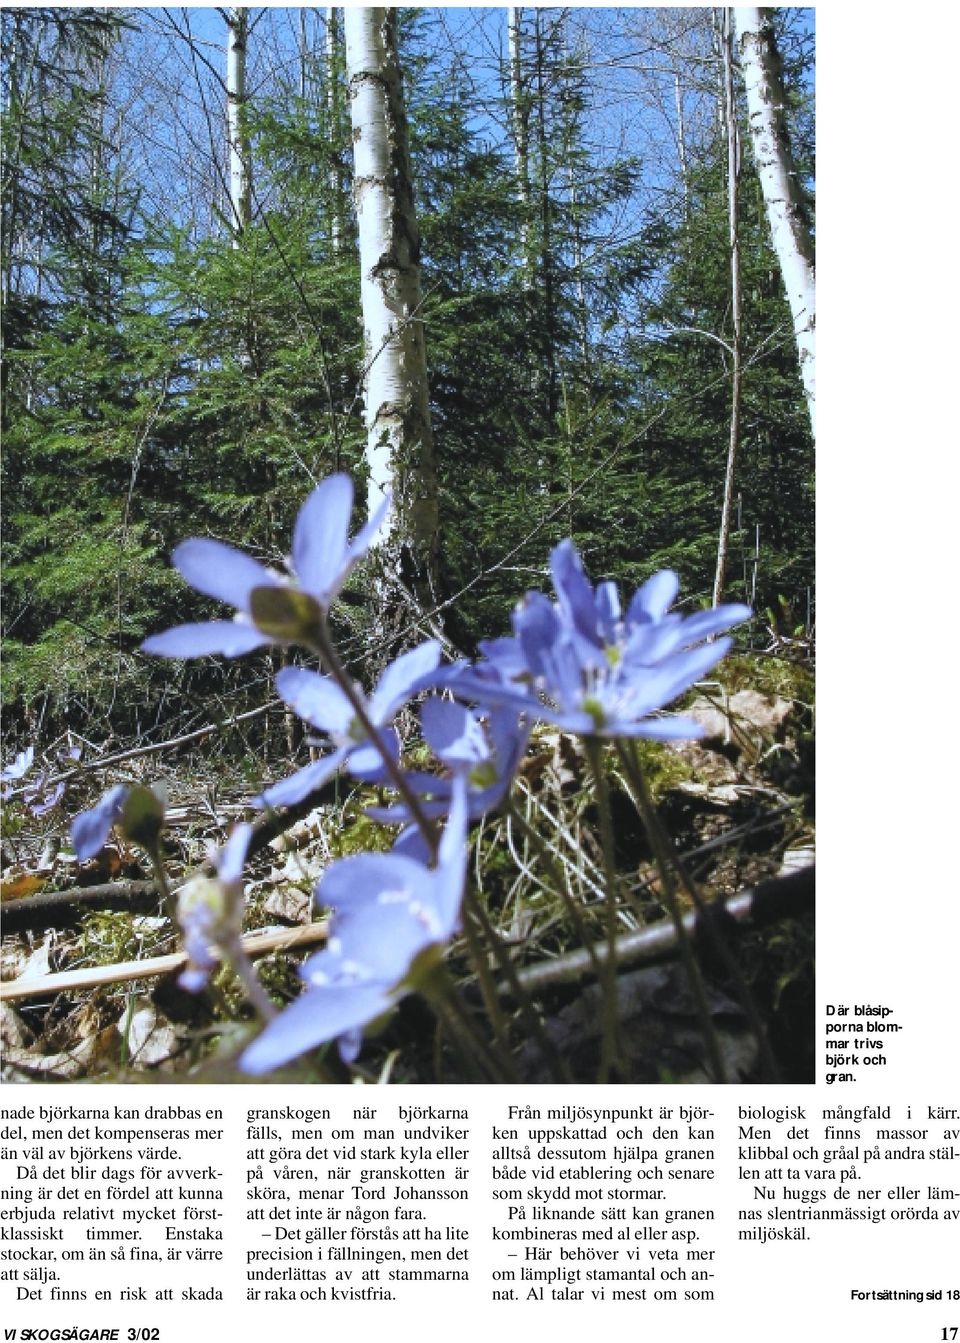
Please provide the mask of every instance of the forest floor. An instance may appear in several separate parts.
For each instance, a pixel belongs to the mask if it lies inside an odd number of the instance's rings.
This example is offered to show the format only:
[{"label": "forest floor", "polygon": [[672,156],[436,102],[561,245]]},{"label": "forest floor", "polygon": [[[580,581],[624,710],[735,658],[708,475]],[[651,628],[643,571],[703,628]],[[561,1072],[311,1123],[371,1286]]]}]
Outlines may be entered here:
[{"label": "forest floor", "polygon": [[[670,897],[612,750],[606,758],[621,894],[616,993],[619,1045],[613,1082],[814,1081],[813,672],[801,657],[743,654],[726,660],[721,680],[703,685],[685,706],[708,730],[699,743],[643,744],[642,761],[662,822],[692,883],[675,896],[698,959],[723,1077],[705,1042],[704,1014],[680,961]],[[66,847],[67,815],[33,818],[13,800],[5,812],[0,1002],[4,1080],[9,1082],[120,1081],[244,1081],[233,1060],[257,1030],[232,972],[222,968],[207,991],[193,996],[179,988],[179,936],[162,910],[146,861],[117,837],[96,860],[80,865]],[[596,1081],[606,991],[582,945],[604,946],[607,926],[596,805],[576,743],[552,729],[536,732],[516,783],[513,815],[487,817],[474,833],[471,875],[501,949],[469,960],[463,938],[451,947],[447,962],[481,1030],[492,1030],[507,1081]],[[327,864],[350,853],[389,846],[393,836],[364,816],[375,792],[343,782],[310,811],[262,845],[249,863],[244,925],[264,988],[280,1003],[300,992],[298,966],[325,938],[325,919],[311,893]],[[449,1082],[487,1080],[420,998],[408,996],[349,1069],[329,1047],[271,1077],[275,1081]],[[241,815],[252,790],[241,768],[203,775],[196,754],[183,753],[163,771],[171,789],[164,841],[171,884],[178,887]],[[92,803],[114,779],[96,775],[70,794],[71,814]],[[157,760],[133,758],[118,777],[152,781]]]}]

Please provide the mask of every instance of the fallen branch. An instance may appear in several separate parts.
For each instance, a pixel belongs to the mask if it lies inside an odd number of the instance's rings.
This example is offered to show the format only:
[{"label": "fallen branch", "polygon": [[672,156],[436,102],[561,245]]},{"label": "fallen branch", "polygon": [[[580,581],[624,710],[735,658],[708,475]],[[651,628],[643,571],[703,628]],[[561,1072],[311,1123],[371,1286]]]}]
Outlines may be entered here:
[{"label": "fallen branch", "polygon": [[[758,927],[806,912],[813,908],[815,887],[815,868],[810,866],[783,877],[763,882],[709,906],[711,917],[719,920],[728,919]],[[603,942],[516,971],[521,989],[531,992],[573,984],[592,975],[607,959],[610,944]],[[670,920],[619,936],[615,945],[615,955],[618,968],[673,959],[679,954],[678,932]],[[690,911],[682,920],[687,936],[694,942],[705,937],[704,921],[697,911]],[[503,997],[514,997],[512,985],[502,981],[497,992]]]},{"label": "fallen branch", "polygon": [[[13,1001],[70,991],[85,990],[113,984],[158,977],[171,973],[185,966],[188,958],[183,951],[160,957],[118,963],[111,966],[84,968],[0,984],[0,1001]],[[243,949],[249,957],[256,958],[280,950],[284,951],[314,945],[325,940],[327,935],[327,923],[320,922],[293,929],[250,934],[242,939]]]},{"label": "fallen branch", "polygon": [[135,881],[113,882],[72,889],[42,893],[4,902],[2,910],[3,935],[39,929],[72,927],[78,923],[82,915],[93,909],[133,909],[141,911],[160,901],[159,890],[154,882],[147,880]]}]

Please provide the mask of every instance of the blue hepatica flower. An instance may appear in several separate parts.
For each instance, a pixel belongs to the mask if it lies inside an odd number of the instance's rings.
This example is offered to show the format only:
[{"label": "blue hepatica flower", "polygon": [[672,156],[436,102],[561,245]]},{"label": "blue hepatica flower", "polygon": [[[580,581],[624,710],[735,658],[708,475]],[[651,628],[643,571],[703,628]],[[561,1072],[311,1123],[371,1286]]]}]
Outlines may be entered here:
[{"label": "blue hepatica flower", "polygon": [[305,963],[300,972],[306,983],[305,992],[284,1010],[242,1054],[239,1066],[256,1075],[273,1069],[321,1044],[337,1038],[343,1058],[350,1062],[359,1052],[363,1028],[390,1010],[402,996],[416,988],[419,976],[441,957],[442,949],[458,927],[466,867],[467,812],[465,787],[461,779],[454,792],[449,821],[441,840],[436,868],[404,853],[362,854],[332,864],[316,889],[318,904],[333,908],[327,947]]},{"label": "blue hepatica flower", "polygon": [[[11,763],[0,771],[0,783],[5,784],[21,779],[29,770],[33,763],[35,753],[33,745],[29,745],[19,753]],[[3,797],[9,796],[9,790],[4,788]]]},{"label": "blue hepatica flower", "polygon": [[447,674],[446,683],[455,694],[487,703],[509,705],[580,735],[652,737],[670,739],[700,736],[703,729],[688,717],[652,717],[712,669],[730,649],[731,639],[713,637],[751,616],[750,608],[735,603],[685,616],[668,610],[679,588],[676,574],[664,570],[642,584],[623,613],[615,583],[603,582],[595,588],[586,577],[576,547],[568,539],[551,553],[551,568],[558,600],[554,603],[541,593],[528,593],[513,614],[514,636],[480,644],[483,660],[474,668],[461,663]]},{"label": "blue hepatica flower", "polygon": [[253,829],[248,823],[235,826],[223,848],[210,856],[217,872],[214,880],[198,873],[178,893],[177,917],[183,936],[183,945],[188,957],[188,964],[177,980],[184,989],[196,993],[203,989],[219,963],[217,948],[227,950],[238,941],[242,927],[243,899],[242,873]]},{"label": "blue hepatica flower", "polygon": [[[422,811],[431,819],[446,815],[450,808],[455,778],[462,774],[466,780],[469,818],[476,819],[498,807],[509,789],[526,748],[531,733],[526,721],[514,708],[501,706],[488,710],[470,710],[450,700],[431,696],[421,706],[421,724],[424,737],[434,753],[451,773],[445,776],[408,770],[406,780],[422,800]],[[414,820],[405,804],[384,808],[367,808],[367,815],[381,823],[408,825]],[[385,771],[375,781],[387,782]]]},{"label": "blue hepatica flower", "polygon": [[436,639],[428,639],[390,663],[364,706],[374,728],[386,730],[379,733],[379,747],[369,739],[346,694],[332,677],[326,677],[302,667],[284,667],[277,675],[278,696],[311,727],[326,733],[336,750],[275,784],[254,799],[255,806],[276,807],[292,806],[326,783],[346,763],[357,779],[377,780],[383,770],[383,751],[397,759],[401,750],[396,734],[388,725],[399,708],[419,689],[424,677],[430,676],[440,659],[440,646]]},{"label": "blue hepatica flower", "polygon": [[294,527],[290,564],[292,578],[280,574],[230,546],[210,538],[192,538],[175,547],[172,563],[196,590],[238,608],[234,619],[184,624],[148,638],[143,645],[144,651],[166,657],[187,658],[219,653],[233,658],[268,644],[297,642],[301,635],[333,603],[353,568],[368,549],[390,505],[389,495],[352,541],[347,538],[353,498],[353,483],[349,476],[340,473],[327,478],[313,490],[301,508]]},{"label": "blue hepatica flower", "polygon": [[276,676],[276,686],[281,698],[305,721],[327,735],[336,748],[333,753],[311,764],[266,790],[254,803],[273,807],[295,804],[328,781],[346,762],[356,778],[379,779],[383,764],[383,750],[396,759],[399,755],[399,744],[395,732],[388,727],[397,711],[419,688],[422,680],[436,669],[441,651],[438,641],[429,640],[401,655],[388,666],[365,705],[367,715],[374,727],[386,729],[379,734],[380,747],[370,741],[346,693],[333,679],[302,668],[286,667]]},{"label": "blue hepatica flower", "polygon": [[[52,787],[47,784],[47,772],[43,771],[24,784],[21,790],[14,787],[15,782],[23,779],[33,767],[35,754],[34,745],[29,745],[15,757],[12,763],[0,771],[0,799],[6,801],[17,791],[21,791],[24,804],[33,816],[40,817],[52,810],[61,801],[67,785],[63,782]],[[67,751],[58,753],[59,761],[79,758],[79,748],[71,748]]]},{"label": "blue hepatica flower", "polygon": [[116,785],[107,792],[93,808],[76,816],[71,825],[71,839],[77,859],[84,860],[94,857],[104,846],[112,828],[121,818],[130,789],[128,785]]}]

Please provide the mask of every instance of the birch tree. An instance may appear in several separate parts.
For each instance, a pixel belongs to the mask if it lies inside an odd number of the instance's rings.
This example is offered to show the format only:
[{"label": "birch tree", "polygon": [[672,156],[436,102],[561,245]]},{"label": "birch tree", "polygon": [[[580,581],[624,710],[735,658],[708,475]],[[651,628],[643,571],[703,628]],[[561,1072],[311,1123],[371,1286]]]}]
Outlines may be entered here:
[{"label": "birch tree", "polygon": [[436,577],[438,530],[437,486],[429,407],[424,331],[421,317],[420,242],[415,214],[407,130],[396,38],[396,11],[382,7],[345,7],[344,29],[354,156],[354,194],[358,231],[365,360],[366,465],[369,473],[368,508],[371,515],[389,489],[394,493],[394,510],[379,538],[388,579],[398,580],[422,602],[432,600]]},{"label": "birch tree", "polygon": [[725,582],[737,463],[740,448],[742,408],[742,306],[739,219],[740,143],[734,83],[733,34],[730,10],[724,9],[721,16],[722,104],[727,146],[728,233],[730,276],[731,339],[728,347],[731,360],[731,404],[728,449],[713,596],[714,606],[720,603]]},{"label": "birch tree", "polygon": [[245,7],[236,6],[220,10],[227,26],[227,78],[226,83],[227,105],[227,126],[229,153],[229,194],[230,220],[236,244],[250,223],[252,191],[251,148],[246,123],[246,62],[249,25],[249,10]]},{"label": "birch tree", "polygon": [[814,422],[815,394],[815,270],[813,241],[807,223],[785,115],[786,100],[773,28],[773,10],[740,6],[734,10],[740,64],[745,81],[754,156],[763,191],[766,212],[793,319],[801,373],[812,426]]}]

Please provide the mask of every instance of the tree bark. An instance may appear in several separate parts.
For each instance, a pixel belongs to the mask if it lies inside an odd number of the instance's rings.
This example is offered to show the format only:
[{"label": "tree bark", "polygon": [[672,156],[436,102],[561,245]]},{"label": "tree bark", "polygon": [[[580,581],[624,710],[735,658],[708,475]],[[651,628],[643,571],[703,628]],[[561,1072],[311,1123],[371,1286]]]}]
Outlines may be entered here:
[{"label": "tree bark", "polygon": [[252,180],[250,139],[246,125],[246,59],[249,22],[249,11],[246,7],[234,6],[226,10],[227,36],[227,121],[229,152],[229,196],[230,218],[236,246],[251,220]]},{"label": "tree bark", "polygon": [[812,428],[815,420],[815,273],[814,245],[805,215],[803,198],[793,157],[785,114],[786,101],[770,9],[741,7],[734,10],[740,63],[745,81],[754,156],[763,192],[767,217],[792,313],[800,367]]},{"label": "tree bark", "polygon": [[674,70],[674,92],[677,127],[677,147],[681,180],[683,203],[683,216],[685,224],[689,222],[690,209],[689,198],[689,177],[687,161],[684,104],[680,73]]},{"label": "tree bark", "polygon": [[739,240],[739,199],[740,151],[737,114],[733,77],[733,47],[731,13],[729,9],[724,9],[722,19],[723,103],[728,155],[728,231],[732,330],[729,348],[731,355],[731,405],[728,450],[713,597],[713,605],[720,604],[724,588],[728,556],[737,462],[740,447],[742,390],[742,307]]},{"label": "tree bark", "polygon": [[377,541],[388,587],[395,582],[420,605],[433,603],[436,587],[438,532],[438,504],[423,325],[421,320],[420,243],[414,205],[407,131],[396,39],[396,11],[382,7],[346,7],[343,14],[354,155],[354,194],[359,240],[365,360],[366,464],[369,472],[368,509],[372,513],[388,490],[393,490],[394,508]]}]

